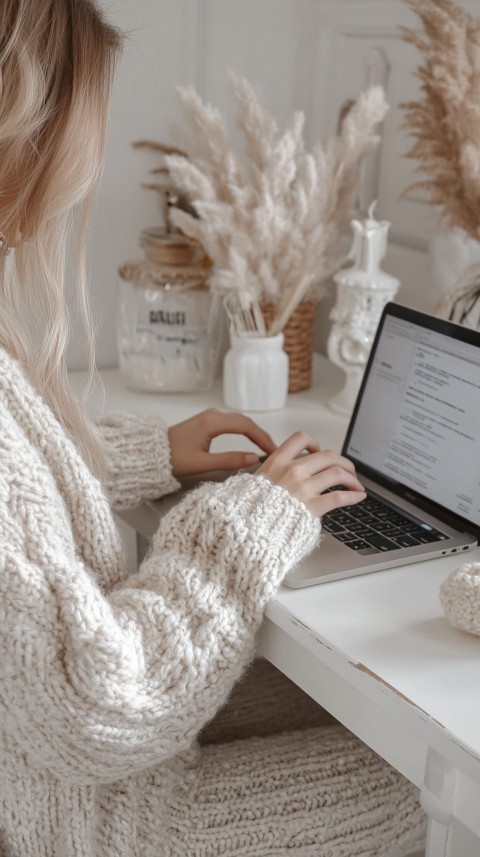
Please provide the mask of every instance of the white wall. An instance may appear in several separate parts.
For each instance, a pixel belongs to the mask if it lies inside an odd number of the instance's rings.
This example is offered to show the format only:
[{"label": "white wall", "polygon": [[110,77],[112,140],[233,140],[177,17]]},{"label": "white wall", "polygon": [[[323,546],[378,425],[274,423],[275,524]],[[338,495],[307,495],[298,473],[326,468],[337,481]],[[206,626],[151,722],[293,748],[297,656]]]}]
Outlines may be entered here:
[{"label": "white wall", "polygon": [[[138,255],[138,233],[142,227],[158,222],[157,195],[140,188],[140,183],[148,179],[148,169],[155,164],[150,154],[132,149],[131,142],[140,138],[165,139],[169,122],[179,116],[175,88],[178,83],[190,83],[195,77],[195,53],[193,48],[196,38],[196,0],[101,0],[100,4],[110,20],[126,33],[124,48],[120,57],[115,78],[104,174],[91,221],[90,258],[90,274],[91,288],[100,319],[97,353],[97,362],[101,368],[116,364],[115,325],[115,312],[117,269],[120,263]],[[83,365],[80,343],[74,339],[69,354],[69,364],[73,369]]]},{"label": "white wall", "polygon": [[[429,282],[427,248],[432,225],[432,209],[418,195],[407,201],[399,196],[412,177],[413,165],[403,157],[410,144],[401,127],[402,113],[398,103],[415,96],[417,84],[412,72],[419,58],[399,37],[398,24],[417,25],[414,15],[398,0],[161,0],[99,0],[108,17],[128,34],[115,79],[105,171],[93,216],[91,232],[91,285],[102,318],[97,353],[100,368],[116,364],[115,319],[117,268],[125,260],[139,255],[138,235],[141,228],[159,222],[157,195],[140,188],[155,160],[150,153],[132,150],[131,141],[142,138],[170,141],[170,124],[182,118],[175,90],[178,84],[193,83],[202,95],[220,108],[232,123],[232,106],[226,76],[227,67],[248,77],[280,124],[296,109],[303,109],[307,116],[307,139],[310,143],[334,131],[341,104],[371,82],[384,82],[391,108],[384,127],[382,147],[366,175],[368,197],[375,193],[379,200],[379,216],[392,221],[390,250],[384,266],[403,281],[399,299],[424,309],[432,308],[436,295]],[[317,347],[323,350],[329,326],[328,313],[334,294],[319,307]],[[73,342],[69,361],[71,368],[83,365],[81,347]],[[465,0],[463,5],[474,11],[478,0]]]}]

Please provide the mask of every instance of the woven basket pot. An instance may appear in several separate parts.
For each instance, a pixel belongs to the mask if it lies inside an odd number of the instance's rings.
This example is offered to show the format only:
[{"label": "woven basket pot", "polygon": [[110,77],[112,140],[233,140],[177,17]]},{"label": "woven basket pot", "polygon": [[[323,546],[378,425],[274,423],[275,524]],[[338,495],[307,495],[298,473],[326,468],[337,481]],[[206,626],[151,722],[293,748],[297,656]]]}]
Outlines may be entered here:
[{"label": "woven basket pot", "polygon": [[[306,301],[299,304],[283,331],[285,339],[284,349],[289,358],[289,385],[288,389],[289,393],[298,392],[310,388],[312,381],[312,369],[314,345],[314,325],[317,302]],[[276,313],[275,305],[261,303],[261,309],[268,328]]]}]

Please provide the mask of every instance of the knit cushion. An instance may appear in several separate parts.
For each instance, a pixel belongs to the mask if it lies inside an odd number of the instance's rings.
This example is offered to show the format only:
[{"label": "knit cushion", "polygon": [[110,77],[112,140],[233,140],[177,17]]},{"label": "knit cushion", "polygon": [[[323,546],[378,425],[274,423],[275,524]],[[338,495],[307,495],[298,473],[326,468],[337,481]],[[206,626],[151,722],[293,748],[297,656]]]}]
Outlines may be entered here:
[{"label": "knit cushion", "polygon": [[340,725],[334,725],[281,734],[267,738],[257,738],[204,747],[194,759],[176,759],[177,780],[172,789],[169,822],[173,857],[280,857],[294,853],[306,857],[405,857],[425,842],[426,818],[419,804],[418,790]]}]

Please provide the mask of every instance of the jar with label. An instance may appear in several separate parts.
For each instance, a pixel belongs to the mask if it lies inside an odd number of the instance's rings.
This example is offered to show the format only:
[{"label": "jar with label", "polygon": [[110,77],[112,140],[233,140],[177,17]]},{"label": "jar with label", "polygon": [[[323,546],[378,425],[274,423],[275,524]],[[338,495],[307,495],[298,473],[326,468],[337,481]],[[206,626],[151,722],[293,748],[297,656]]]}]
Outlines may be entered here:
[{"label": "jar with label", "polygon": [[218,353],[220,307],[218,300],[208,289],[209,267],[205,255],[196,243],[179,234],[165,233],[161,230],[148,230],[142,234],[142,244],[145,249],[145,259],[126,263],[119,268],[118,337],[119,365],[124,382],[128,389],[152,392],[195,392],[209,389],[213,380]]}]

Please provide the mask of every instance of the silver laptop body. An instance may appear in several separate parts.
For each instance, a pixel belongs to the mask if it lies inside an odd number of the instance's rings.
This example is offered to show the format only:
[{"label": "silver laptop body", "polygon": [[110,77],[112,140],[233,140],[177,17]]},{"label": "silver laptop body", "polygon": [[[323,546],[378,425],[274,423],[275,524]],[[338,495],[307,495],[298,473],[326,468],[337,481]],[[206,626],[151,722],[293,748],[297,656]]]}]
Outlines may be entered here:
[{"label": "silver laptop body", "polygon": [[320,547],[286,577],[286,586],[302,587],[468,550],[477,545],[480,534],[480,333],[390,302],[383,312],[341,453],[351,459],[369,495],[363,503],[337,511],[323,519],[324,534]]}]

